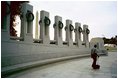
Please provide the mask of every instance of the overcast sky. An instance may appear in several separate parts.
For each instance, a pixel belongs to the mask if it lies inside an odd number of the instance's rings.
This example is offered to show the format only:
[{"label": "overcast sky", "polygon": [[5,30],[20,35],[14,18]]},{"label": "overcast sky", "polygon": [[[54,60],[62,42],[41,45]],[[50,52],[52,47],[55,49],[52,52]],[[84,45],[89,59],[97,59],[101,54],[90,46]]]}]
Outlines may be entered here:
[{"label": "overcast sky", "polygon": [[[54,23],[54,16],[56,16],[57,15],[62,17],[63,21],[64,25],[65,24],[65,20],[68,19],[72,20],[73,21],[73,25],[75,25],[75,22],[77,22],[81,23],[82,26],[80,27],[83,27],[83,24],[87,24],[89,26],[90,32],[90,39],[94,37],[102,37],[104,36],[109,38],[114,36],[117,35],[117,2],[115,1],[40,1],[36,0],[38,1],[30,1],[30,4],[33,5],[34,10],[34,14],[38,9],[39,14],[41,10],[44,10],[50,12],[50,16],[51,22],[50,29],[51,39],[55,38],[54,37],[53,32],[54,34],[53,26],[52,26]],[[63,38],[65,41],[65,33],[63,29]]]}]

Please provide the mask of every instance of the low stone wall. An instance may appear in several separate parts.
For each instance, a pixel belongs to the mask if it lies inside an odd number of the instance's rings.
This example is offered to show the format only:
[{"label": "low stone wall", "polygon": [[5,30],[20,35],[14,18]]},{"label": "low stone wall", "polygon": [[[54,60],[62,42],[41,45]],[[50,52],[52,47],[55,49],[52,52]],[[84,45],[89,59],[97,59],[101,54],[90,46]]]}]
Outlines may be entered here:
[{"label": "low stone wall", "polygon": [[[1,62],[2,70],[1,68],[2,74],[6,74],[16,70],[19,69],[21,69],[25,67],[26,69],[29,65],[30,68],[33,64],[33,66],[37,65],[41,65],[40,61],[41,62],[46,63],[51,63],[49,62],[63,60],[73,58],[89,55],[90,55],[90,49],[88,48],[84,48],[86,47],[80,48],[79,47],[72,45],[74,46],[70,47],[66,45],[61,46],[53,45],[49,44],[51,45],[47,45],[36,43],[25,43],[21,41],[14,41],[10,40],[12,41],[2,41],[1,46]],[[48,62],[43,62],[43,61],[47,61]],[[40,63],[37,63],[38,62]]]},{"label": "low stone wall", "polygon": [[[79,48],[78,46],[74,45],[71,47],[70,47],[67,45],[58,46],[56,45],[50,45],[52,44],[47,45],[36,43],[26,43],[22,41],[16,41],[10,40],[12,41],[2,41],[1,46],[1,63],[2,69],[1,67],[2,77],[6,77],[9,74],[11,74],[17,71],[18,71],[29,68],[43,65],[55,62],[69,59],[78,58],[89,56],[90,56],[90,48],[87,48],[83,46],[84,47]],[[99,50],[100,52],[100,54],[106,54],[108,53],[104,50]]]}]

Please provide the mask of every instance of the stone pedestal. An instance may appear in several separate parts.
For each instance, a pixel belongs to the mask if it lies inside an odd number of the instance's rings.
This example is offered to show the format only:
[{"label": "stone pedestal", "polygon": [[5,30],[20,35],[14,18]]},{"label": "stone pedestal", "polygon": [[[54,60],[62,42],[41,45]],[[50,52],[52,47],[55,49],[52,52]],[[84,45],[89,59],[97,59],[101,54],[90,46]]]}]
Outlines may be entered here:
[{"label": "stone pedestal", "polygon": [[[5,21],[4,19],[5,22],[3,23],[6,23],[2,25],[1,23],[1,27],[3,27],[1,30],[1,41],[6,41],[10,40],[10,13],[8,14],[5,16],[4,15]],[[6,1],[9,5],[10,5],[10,1]]]},{"label": "stone pedestal", "polygon": [[100,50],[105,50],[104,46],[104,42],[103,38],[97,37],[96,38],[92,38],[90,42],[90,47],[93,48],[95,44],[96,46],[97,44],[97,48]]},{"label": "stone pedestal", "polygon": [[81,47],[82,46],[81,35],[81,31],[83,30],[80,30],[81,26],[81,24],[77,22],[75,24],[75,42],[76,42],[78,47]]},{"label": "stone pedestal", "polygon": [[43,10],[40,12],[40,39],[41,39],[43,44],[50,44],[49,31],[49,26],[45,26],[44,20],[46,16],[47,17],[49,18],[49,12],[47,12]]},{"label": "stone pedestal", "polygon": [[68,44],[68,46],[73,46],[73,39],[72,32],[74,29],[73,30],[69,29],[72,27],[69,25],[72,25],[72,21],[70,20],[66,20],[66,25],[65,30],[66,28],[66,40]]},{"label": "stone pedestal", "polygon": [[[30,23],[27,19],[27,15],[28,12],[33,13],[33,6],[29,5],[31,4],[23,3],[22,6],[22,10],[21,8],[22,13],[21,22],[21,32],[20,37],[23,37],[24,41],[25,42],[32,43],[33,41],[33,21],[30,21]],[[29,20],[31,16],[32,17],[31,15],[29,17],[28,15]]]},{"label": "stone pedestal", "polygon": [[89,34],[87,34],[88,25],[83,25],[83,42],[85,43],[85,47],[89,48],[89,40],[88,37],[89,39]]},{"label": "stone pedestal", "polygon": [[55,20],[54,29],[54,40],[56,40],[56,44],[60,46],[62,46],[62,30],[63,26],[62,21],[62,17],[58,16],[55,16]]}]

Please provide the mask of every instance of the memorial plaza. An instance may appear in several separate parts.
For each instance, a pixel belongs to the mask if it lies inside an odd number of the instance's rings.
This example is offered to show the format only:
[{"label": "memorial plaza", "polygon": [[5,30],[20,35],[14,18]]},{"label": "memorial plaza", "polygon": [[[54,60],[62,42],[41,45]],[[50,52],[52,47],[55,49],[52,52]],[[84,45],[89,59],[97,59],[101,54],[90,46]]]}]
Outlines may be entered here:
[{"label": "memorial plaza", "polygon": [[11,79],[11,77],[20,78],[117,78],[117,52],[110,52],[109,51],[108,56],[100,56],[98,63],[99,63],[101,67],[100,68],[95,70],[91,68],[92,59],[90,57],[82,58],[75,59],[71,60],[64,61],[51,64],[46,65],[41,67],[38,67],[23,71],[9,76]]}]

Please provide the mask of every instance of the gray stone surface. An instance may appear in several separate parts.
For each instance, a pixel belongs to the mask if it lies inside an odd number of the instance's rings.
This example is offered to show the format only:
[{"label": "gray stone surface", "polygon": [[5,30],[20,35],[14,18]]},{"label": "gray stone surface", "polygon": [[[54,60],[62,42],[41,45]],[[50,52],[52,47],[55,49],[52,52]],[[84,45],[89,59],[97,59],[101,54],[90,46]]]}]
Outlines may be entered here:
[{"label": "gray stone surface", "polygon": [[65,61],[52,64],[47,65],[40,67],[34,68],[20,72],[9,76],[9,77],[13,77],[28,78],[116,78],[117,76],[117,52],[109,52],[108,56],[100,56],[98,64],[99,63],[101,67],[99,70],[93,70],[91,67],[92,59],[90,58],[72,59],[74,60]]}]

